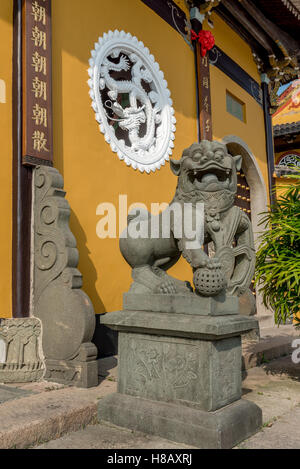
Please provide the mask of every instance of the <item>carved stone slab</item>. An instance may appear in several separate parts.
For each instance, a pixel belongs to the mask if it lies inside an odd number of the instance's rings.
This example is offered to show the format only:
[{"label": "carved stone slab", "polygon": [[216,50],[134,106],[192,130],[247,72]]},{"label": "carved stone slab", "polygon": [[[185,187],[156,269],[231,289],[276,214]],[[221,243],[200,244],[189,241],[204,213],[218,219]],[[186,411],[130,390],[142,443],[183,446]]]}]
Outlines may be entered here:
[{"label": "carved stone slab", "polygon": [[30,382],[39,380],[43,375],[45,371],[44,365],[40,353],[41,327],[41,322],[35,318],[26,318],[22,319],[0,319],[0,382],[4,383],[15,382]]},{"label": "carved stone slab", "polygon": [[95,317],[92,303],[86,294],[81,290],[82,282],[82,275],[77,269],[79,256],[76,244],[76,240],[69,227],[70,208],[65,196],[62,177],[56,169],[44,166],[34,169],[34,271],[33,294],[33,310],[34,316],[40,318],[43,326],[42,346],[45,357],[46,371],[45,378],[54,381],[84,387],[94,386],[98,384],[96,355],[98,350],[91,342],[95,327]]}]

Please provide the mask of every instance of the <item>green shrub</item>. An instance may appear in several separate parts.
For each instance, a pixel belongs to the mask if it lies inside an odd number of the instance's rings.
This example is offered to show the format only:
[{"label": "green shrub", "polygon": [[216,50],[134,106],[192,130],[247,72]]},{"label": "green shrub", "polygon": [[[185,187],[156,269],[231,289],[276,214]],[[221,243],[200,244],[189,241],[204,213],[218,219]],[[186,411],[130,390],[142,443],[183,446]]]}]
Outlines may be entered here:
[{"label": "green shrub", "polygon": [[257,254],[255,282],[263,296],[263,300],[266,307],[271,308],[274,312],[276,324],[285,324],[288,320],[293,320],[296,326],[300,327],[300,174],[291,176],[296,180],[283,187],[284,191],[278,198],[271,211],[263,213],[263,218],[260,224],[264,226],[265,231],[260,235],[260,246]]}]

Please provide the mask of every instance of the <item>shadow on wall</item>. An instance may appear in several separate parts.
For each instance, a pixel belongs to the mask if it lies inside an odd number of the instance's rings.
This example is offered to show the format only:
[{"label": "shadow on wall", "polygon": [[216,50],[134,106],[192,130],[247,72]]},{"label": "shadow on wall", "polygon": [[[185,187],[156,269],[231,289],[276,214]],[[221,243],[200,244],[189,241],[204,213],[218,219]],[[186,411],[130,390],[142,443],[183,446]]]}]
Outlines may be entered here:
[{"label": "shadow on wall", "polygon": [[[98,352],[97,358],[109,357],[118,353],[118,333],[101,324],[101,318],[106,311],[104,304],[98,294],[96,287],[96,283],[98,276],[95,267],[90,258],[90,252],[87,246],[87,238],[83,229],[75,213],[71,209],[70,224],[71,231],[76,234],[77,246],[80,246],[79,259],[79,263],[78,268],[83,277],[83,290],[92,299],[92,303],[96,314],[96,326],[92,342],[96,345]],[[84,280],[88,278],[88,284]]]},{"label": "shadow on wall", "polygon": [[[96,314],[101,314],[106,312],[105,307],[97,291],[96,287],[96,283],[98,276],[95,267],[90,258],[90,252],[87,246],[87,238],[85,233],[76,215],[71,208],[70,225],[71,231],[75,234],[77,243],[77,247],[79,247],[79,263],[78,268],[81,273],[83,277],[83,289],[88,296],[93,299],[92,303]],[[87,284],[84,280],[88,277],[89,281]]]}]

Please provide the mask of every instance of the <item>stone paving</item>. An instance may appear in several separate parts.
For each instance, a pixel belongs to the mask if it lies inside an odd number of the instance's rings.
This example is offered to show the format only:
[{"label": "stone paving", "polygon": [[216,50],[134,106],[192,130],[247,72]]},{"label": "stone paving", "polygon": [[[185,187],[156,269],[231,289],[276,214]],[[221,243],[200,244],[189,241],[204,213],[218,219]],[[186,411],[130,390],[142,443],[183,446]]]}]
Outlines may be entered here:
[{"label": "stone paving", "polygon": [[298,407],[275,420],[265,424],[261,432],[258,433],[242,443],[237,447],[243,449],[300,449],[300,432],[299,428],[300,418],[300,407]]},{"label": "stone paving", "polygon": [[1,385],[0,386],[0,404],[2,404],[5,402],[27,396],[33,394],[32,391],[23,389],[13,388],[9,386]]},{"label": "stone paving", "polygon": [[193,448],[192,446],[188,446],[183,444],[174,442],[154,436],[132,431],[107,424],[100,424],[96,425],[89,425],[86,429],[66,435],[59,439],[44,444],[37,447],[36,449],[122,449],[184,449]]},{"label": "stone paving", "polygon": [[[39,449],[50,448],[115,448],[186,449],[188,446],[159,438],[97,422],[97,406],[100,399],[116,390],[117,370],[117,361],[115,357],[99,360],[100,383],[96,388],[82,389],[44,382],[0,386],[0,448],[23,448],[34,447]],[[300,365],[292,363],[291,357],[287,356],[264,363],[260,366],[246,370],[243,383],[243,398],[251,400],[262,408],[264,425],[261,431],[239,445],[238,448],[300,448]]]},{"label": "stone paving", "polygon": [[117,360],[113,356],[108,359],[99,360],[99,372],[100,382],[98,386],[90,389],[81,389],[43,381],[17,385],[6,385],[13,393],[15,389],[22,391],[31,391],[32,395],[9,400],[0,405],[0,449],[15,448],[25,448],[60,437],[66,433],[80,430],[92,422],[96,421],[98,400],[105,395],[115,392],[116,384]]},{"label": "stone paving", "polygon": [[[243,383],[243,398],[251,400],[261,407],[263,411],[263,427],[261,431],[239,445],[235,449],[254,449],[291,448],[300,449],[300,365],[293,364],[290,357],[285,357],[273,361],[263,366],[249,369]],[[104,424],[96,424],[78,432],[73,432],[57,440],[51,441],[37,447],[39,449],[73,449],[77,448],[90,449],[143,449],[147,448],[154,449],[164,448],[173,449],[180,449],[194,448],[178,443],[172,442],[148,435]]]}]

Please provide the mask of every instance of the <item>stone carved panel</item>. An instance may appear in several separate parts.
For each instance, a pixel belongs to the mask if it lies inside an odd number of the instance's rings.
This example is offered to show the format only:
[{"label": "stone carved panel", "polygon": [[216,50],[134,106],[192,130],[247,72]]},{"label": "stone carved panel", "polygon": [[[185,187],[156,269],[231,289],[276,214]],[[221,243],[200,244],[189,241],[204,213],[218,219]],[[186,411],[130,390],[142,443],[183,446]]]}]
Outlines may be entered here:
[{"label": "stone carved panel", "polygon": [[181,389],[193,387],[194,381],[199,379],[198,358],[198,352],[197,348],[189,346],[179,349],[177,341],[169,342],[162,341],[136,340],[132,339],[129,344],[130,357],[129,361],[132,365],[132,372],[135,376],[136,380],[132,385],[132,392],[137,387],[141,390],[143,387],[145,393],[151,393],[151,388],[160,382],[161,392],[161,398],[173,397],[175,400],[181,393]]},{"label": "stone carved panel", "polygon": [[92,100],[92,106],[96,114],[96,119],[100,126],[100,131],[104,134],[106,142],[110,144],[111,148],[127,165],[144,172],[150,173],[165,164],[172,152],[176,120],[166,80],[158,64],[143,43],[129,33],[116,30],[104,34],[95,44],[95,48],[91,54],[89,73],[90,96]]},{"label": "stone carved panel", "polygon": [[[212,343],[214,349],[213,354],[217,363],[214,372],[212,376],[213,382],[212,390],[213,394],[213,398],[215,401],[224,405],[229,401],[233,401],[241,397],[241,374],[240,370],[242,361],[241,350],[241,341],[240,337],[228,339]],[[218,382],[218,386],[214,384]]]},{"label": "stone carved panel", "polygon": [[46,367],[45,379],[87,387],[97,385],[97,377],[96,348],[91,342],[95,327],[95,317],[92,303],[86,294],[81,290],[82,282],[82,277],[77,268],[79,257],[76,245],[76,240],[69,227],[70,208],[65,196],[63,178],[55,168],[43,167],[36,167],[34,174],[34,271],[33,294],[33,315],[41,319],[43,326],[43,333],[42,344]]},{"label": "stone carved panel", "polygon": [[35,381],[41,378],[44,373],[44,368],[43,361],[40,355],[41,324],[39,320],[34,318],[26,318],[24,319],[4,319],[0,320],[0,342],[2,346],[0,365],[0,382],[26,382]]},{"label": "stone carved panel", "polygon": [[217,409],[239,398],[241,393],[241,384],[238,374],[240,372],[241,362],[237,343],[232,343],[232,339],[227,339],[215,342],[166,337],[157,337],[148,335],[132,334],[125,334],[119,333],[120,356],[118,392],[154,400],[177,403],[209,411]]}]

